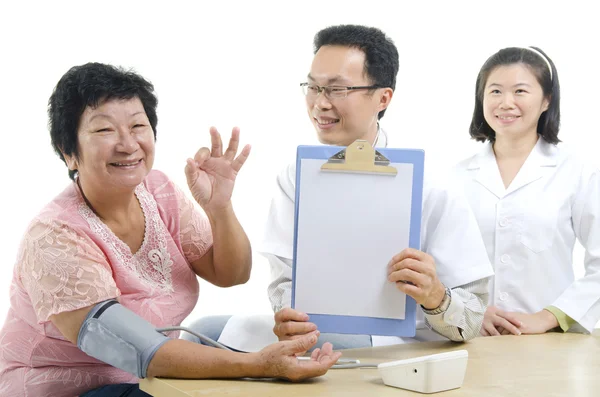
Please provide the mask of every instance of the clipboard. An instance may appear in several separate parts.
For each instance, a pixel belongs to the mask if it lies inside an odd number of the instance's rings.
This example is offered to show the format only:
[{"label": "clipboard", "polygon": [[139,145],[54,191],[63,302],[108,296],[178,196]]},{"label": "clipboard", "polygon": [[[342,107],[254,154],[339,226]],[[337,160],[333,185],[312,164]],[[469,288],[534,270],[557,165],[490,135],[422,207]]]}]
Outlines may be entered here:
[{"label": "clipboard", "polygon": [[292,290],[292,308],[307,313],[322,333],[335,333],[411,337],[415,335],[416,323],[416,301],[398,290],[394,283],[387,281],[387,264],[392,257],[408,246],[420,250],[420,237],[423,189],[424,151],[415,149],[374,149],[367,141],[357,140],[346,148],[335,146],[299,146],[297,150],[295,213]]}]

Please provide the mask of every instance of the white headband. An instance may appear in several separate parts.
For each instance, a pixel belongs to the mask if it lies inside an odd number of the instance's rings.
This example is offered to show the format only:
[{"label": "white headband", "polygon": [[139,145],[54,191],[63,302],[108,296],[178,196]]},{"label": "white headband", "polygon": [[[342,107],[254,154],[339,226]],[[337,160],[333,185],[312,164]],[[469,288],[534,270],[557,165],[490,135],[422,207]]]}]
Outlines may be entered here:
[{"label": "white headband", "polygon": [[547,57],[545,56],[539,51],[531,47],[520,47],[535,53],[536,54],[544,60],[548,68],[550,74],[550,78],[552,82],[553,76],[553,74],[551,65]]}]

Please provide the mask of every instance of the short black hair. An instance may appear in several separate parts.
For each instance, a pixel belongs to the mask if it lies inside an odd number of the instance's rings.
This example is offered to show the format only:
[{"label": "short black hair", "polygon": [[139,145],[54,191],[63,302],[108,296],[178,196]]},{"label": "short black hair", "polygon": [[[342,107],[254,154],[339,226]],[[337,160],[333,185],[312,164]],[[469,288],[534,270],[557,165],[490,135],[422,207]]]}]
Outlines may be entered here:
[{"label": "short black hair", "polygon": [[[66,163],[64,155],[78,157],[78,130],[81,117],[87,107],[97,107],[107,100],[116,99],[130,99],[137,97],[141,101],[156,138],[157,116],[156,110],[158,101],[154,91],[154,86],[137,73],[122,68],[100,63],[88,63],[83,65],[73,67],[62,76],[50,97],[48,105],[49,127],[52,146],[60,158]],[[73,179],[78,171],[69,169],[69,177]]]},{"label": "short black hair", "polygon": [[537,126],[537,133],[549,143],[556,144],[560,142],[558,136],[560,125],[560,89],[558,75],[553,61],[540,49],[536,47],[524,48],[511,47],[502,49],[488,58],[479,72],[476,83],[474,112],[469,131],[473,140],[484,142],[488,140],[495,143],[495,132],[485,120],[483,110],[483,99],[485,86],[489,76],[493,70],[500,66],[515,64],[522,64],[526,66],[532,71],[543,90],[544,97],[550,99],[548,109],[540,115]]},{"label": "short black hair", "polygon": [[[399,58],[398,51],[392,40],[383,33],[380,29],[359,25],[339,25],[328,27],[318,32],[314,38],[314,53],[316,54],[322,46],[345,46],[359,49],[365,53],[365,62],[364,69],[372,84],[381,87],[388,87],[394,90],[396,83],[396,78],[399,67]],[[381,119],[385,113],[385,109],[378,113],[378,118]]]}]

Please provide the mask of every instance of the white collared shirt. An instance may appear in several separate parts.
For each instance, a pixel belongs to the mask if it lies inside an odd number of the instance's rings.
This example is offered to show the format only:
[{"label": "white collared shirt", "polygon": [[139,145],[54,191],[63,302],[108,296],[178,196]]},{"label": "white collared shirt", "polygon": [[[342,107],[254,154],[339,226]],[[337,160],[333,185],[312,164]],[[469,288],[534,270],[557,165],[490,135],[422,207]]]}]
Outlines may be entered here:
[{"label": "white collared shirt", "polygon": [[[486,143],[480,153],[458,164],[456,170],[464,184],[466,193],[479,225],[489,258],[495,270],[494,281],[490,283],[490,304],[505,310],[529,313],[535,313],[550,305],[557,307],[590,332],[600,318],[600,172],[567,148],[550,144],[540,138],[509,187],[505,188],[499,171],[491,143]],[[572,255],[576,237],[586,250],[585,261],[586,276],[574,281]]]}]

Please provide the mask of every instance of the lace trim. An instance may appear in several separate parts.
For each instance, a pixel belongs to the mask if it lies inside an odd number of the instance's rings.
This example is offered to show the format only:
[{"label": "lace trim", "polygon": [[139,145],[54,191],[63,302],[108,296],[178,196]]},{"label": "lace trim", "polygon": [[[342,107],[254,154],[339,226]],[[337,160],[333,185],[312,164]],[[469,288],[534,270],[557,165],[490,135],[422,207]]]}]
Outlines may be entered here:
[{"label": "lace trim", "polygon": [[150,193],[145,188],[141,183],[135,188],[135,193],[140,203],[145,219],[145,225],[144,238],[141,246],[136,253],[132,254],[131,249],[110,230],[84,202],[80,203],[78,210],[79,214],[87,221],[91,229],[109,246],[111,250],[123,265],[136,275],[147,285],[152,289],[157,288],[170,293],[174,292],[171,275],[171,271],[173,262],[167,248],[167,241],[166,236],[168,232],[160,217],[156,202]]},{"label": "lace trim", "polygon": [[180,189],[175,189],[175,193],[178,201],[181,215],[180,230],[180,238],[182,249],[187,260],[190,264],[203,257],[208,251],[212,245],[212,233],[209,221],[204,214],[197,210],[195,203],[188,199]]}]

